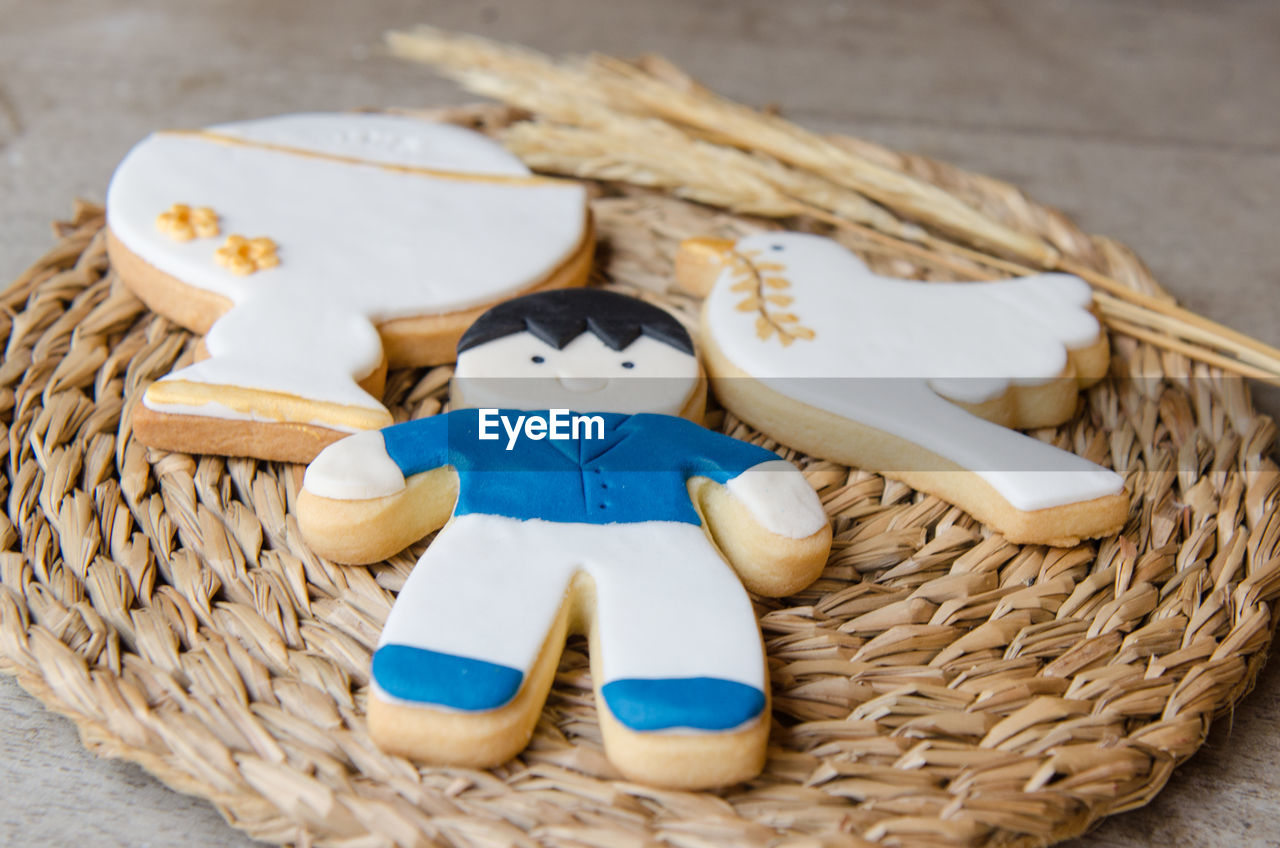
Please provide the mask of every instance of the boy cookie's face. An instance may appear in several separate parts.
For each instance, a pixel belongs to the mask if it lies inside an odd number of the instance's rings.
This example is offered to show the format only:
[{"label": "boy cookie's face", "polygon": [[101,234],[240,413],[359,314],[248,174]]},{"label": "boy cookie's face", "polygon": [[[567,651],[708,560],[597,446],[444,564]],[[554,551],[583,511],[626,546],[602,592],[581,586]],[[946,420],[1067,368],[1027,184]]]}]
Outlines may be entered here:
[{"label": "boy cookie's face", "polygon": [[559,348],[526,330],[497,338],[469,348],[459,354],[452,386],[453,408],[567,409],[579,412],[594,412],[684,414],[699,390],[702,377],[696,357],[658,339],[643,334],[616,351],[592,331],[583,332]]}]

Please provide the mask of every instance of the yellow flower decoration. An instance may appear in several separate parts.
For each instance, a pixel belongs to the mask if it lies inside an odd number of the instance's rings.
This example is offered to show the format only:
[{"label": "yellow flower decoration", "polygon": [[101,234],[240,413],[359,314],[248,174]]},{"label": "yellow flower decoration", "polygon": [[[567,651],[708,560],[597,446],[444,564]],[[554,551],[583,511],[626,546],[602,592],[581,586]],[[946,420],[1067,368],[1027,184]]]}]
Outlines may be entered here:
[{"label": "yellow flower decoration", "polygon": [[160,214],[155,221],[157,229],[176,241],[184,242],[199,238],[210,238],[219,235],[219,216],[211,207],[198,207],[193,209],[187,204],[175,203],[165,212]]},{"label": "yellow flower decoration", "polygon": [[277,247],[272,239],[265,237],[258,237],[250,239],[240,235],[234,234],[228,236],[222,247],[215,252],[215,260],[222,266],[239,275],[246,275],[279,265],[279,259],[276,252]]}]

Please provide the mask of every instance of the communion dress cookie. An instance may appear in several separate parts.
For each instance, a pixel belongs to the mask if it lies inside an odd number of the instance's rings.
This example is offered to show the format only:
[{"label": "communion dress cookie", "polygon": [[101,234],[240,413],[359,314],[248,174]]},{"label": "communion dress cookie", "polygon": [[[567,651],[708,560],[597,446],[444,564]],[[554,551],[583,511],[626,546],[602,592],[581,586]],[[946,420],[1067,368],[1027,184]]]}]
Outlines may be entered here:
[{"label": "communion dress cookie", "polygon": [[110,258],[124,280],[153,310],[204,336],[195,361],[149,386],[134,415],[134,432],[146,444],[172,449],[304,462],[345,433],[387,426],[392,417],[379,400],[387,368],[448,362],[461,333],[485,307],[532,290],[582,284],[589,270],[594,238],[584,190],[578,183],[536,176],[494,142],[456,126],[385,114],[298,114],[216,126],[205,130],[156,132],[138,144],[118,166],[107,194]]},{"label": "communion dress cookie", "polygon": [[1066,544],[1119,531],[1129,510],[1123,479],[1112,471],[1014,430],[1061,424],[1074,414],[1079,390],[1102,378],[1110,360],[1107,339],[1092,312],[1089,285],[1073,275],[1047,274],[1002,281],[946,284],[901,280],[875,275],[858,257],[830,239],[805,234],[772,232],[731,241],[692,238],[684,243],[677,258],[677,280],[688,290],[704,295],[700,337],[715,396],[738,416],[785,444],[815,456],[884,473],[955,504],[1017,543]]},{"label": "communion dress cookie", "polygon": [[577,289],[534,294],[500,305],[481,317],[460,341],[452,412],[347,437],[325,449],[308,467],[296,509],[303,534],[316,552],[345,563],[376,562],[442,526],[400,591],[373,656],[369,732],[383,749],[433,763],[483,767],[501,764],[524,749],[541,714],[567,633],[586,633],[605,754],[629,779],[685,789],[717,786],[752,778],[763,766],[770,724],[767,671],[759,628],[745,588],[767,595],[788,595],[817,579],[830,550],[831,528],[816,495],[799,469],[765,449],[719,434],[675,414],[700,415],[703,379],[688,332],[665,311],[624,295]]}]

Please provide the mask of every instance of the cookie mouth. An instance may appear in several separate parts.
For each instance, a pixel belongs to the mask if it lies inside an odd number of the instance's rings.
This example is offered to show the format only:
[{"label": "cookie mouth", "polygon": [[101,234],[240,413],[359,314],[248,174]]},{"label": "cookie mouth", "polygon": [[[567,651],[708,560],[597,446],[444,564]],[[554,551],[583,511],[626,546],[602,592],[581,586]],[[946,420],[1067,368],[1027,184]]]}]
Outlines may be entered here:
[{"label": "cookie mouth", "polygon": [[598,377],[567,377],[561,376],[556,378],[559,385],[566,390],[575,393],[587,393],[600,391],[606,387],[609,382],[608,378]]}]

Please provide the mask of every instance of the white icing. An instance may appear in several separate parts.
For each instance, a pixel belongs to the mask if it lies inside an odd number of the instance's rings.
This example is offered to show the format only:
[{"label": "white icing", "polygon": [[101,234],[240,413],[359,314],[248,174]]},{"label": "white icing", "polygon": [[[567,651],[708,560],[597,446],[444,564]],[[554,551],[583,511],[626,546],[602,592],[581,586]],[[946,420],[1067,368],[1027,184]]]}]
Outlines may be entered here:
[{"label": "white icing", "polygon": [[303,489],[316,495],[332,499],[353,500],[377,498],[395,494],[405,488],[405,478],[399,467],[388,455],[381,431],[362,431],[333,443],[322,450],[308,466],[304,475]]},{"label": "white icing", "polygon": [[815,335],[783,346],[776,336],[763,341],[757,334],[756,312],[737,309],[745,294],[732,291],[733,273],[727,268],[706,300],[706,322],[717,346],[734,365],[784,396],[901,437],[980,475],[1017,509],[1034,510],[1094,499],[1123,491],[1123,478],[1079,457],[977,417],[942,398],[977,403],[1001,396],[1013,385],[1032,385],[1058,378],[1067,364],[1067,350],[1084,347],[1097,340],[1100,325],[1087,308],[1092,298],[1088,284],[1072,275],[1050,274],[993,282],[946,284],[898,280],[875,275],[855,255],[829,239],[797,233],[763,233],[738,242],[736,251],[760,251],[753,261],[781,263],[786,270],[765,273],[789,280],[785,294],[795,299],[784,308]]},{"label": "white icing", "polygon": [[815,492],[798,468],[783,459],[761,462],[726,483],[727,490],[746,507],[756,521],[772,533],[796,539],[806,538],[828,524],[828,518]]},{"label": "white icing", "polygon": [[[383,411],[383,405],[354,382],[374,369],[382,359],[381,339],[375,327],[364,317],[341,309],[328,308],[319,303],[304,310],[296,310],[296,291],[267,288],[251,294],[217,321],[204,338],[209,357],[168,375],[166,379],[235,386],[294,394],[313,400]],[[156,404],[143,397],[148,406],[174,412],[173,405]],[[324,425],[334,429],[343,429],[339,422],[329,422]],[[296,323],[305,316],[306,327]]]},{"label": "white icing", "polygon": [[435,538],[406,581],[384,626],[378,645],[400,644],[487,661],[529,672],[558,612],[573,574],[584,570],[595,582],[603,682],[632,678],[715,677],[765,689],[763,651],[752,606],[735,573],[718,553],[700,526],[675,521],[604,525],[523,520],[483,514],[456,516]]},{"label": "white icing", "polygon": [[664,342],[642,335],[621,351],[613,350],[592,332],[584,332],[559,350],[526,330],[467,349],[458,358],[451,389],[453,408],[502,407],[524,409],[564,408],[582,412],[653,413],[679,415],[700,379],[697,359]]},{"label": "white icing", "polygon": [[[523,165],[488,139],[460,128],[395,116],[347,114],[287,116],[216,127],[218,133],[289,149],[224,142],[195,133],[157,133],[137,145],[117,168],[107,195],[107,214],[114,236],[142,259],[188,284],[228,298],[235,306],[216,323],[206,340],[211,357],[169,378],[271,391],[341,405],[381,409],[381,405],[354,384],[382,361],[381,343],[373,324],[393,318],[452,312],[500,299],[541,281],[575,252],[585,232],[585,191],[577,184],[528,177]],[[281,265],[238,277],[212,260],[214,250],[229,233],[274,240]],[[220,217],[221,236],[178,243],[156,230],[155,218],[176,202],[212,207]],[[384,168],[377,162],[499,177],[456,178]],[[183,410],[158,404],[147,404],[169,413]]]}]

